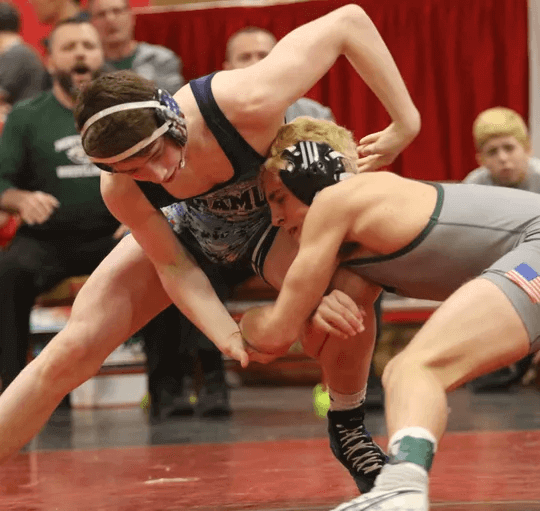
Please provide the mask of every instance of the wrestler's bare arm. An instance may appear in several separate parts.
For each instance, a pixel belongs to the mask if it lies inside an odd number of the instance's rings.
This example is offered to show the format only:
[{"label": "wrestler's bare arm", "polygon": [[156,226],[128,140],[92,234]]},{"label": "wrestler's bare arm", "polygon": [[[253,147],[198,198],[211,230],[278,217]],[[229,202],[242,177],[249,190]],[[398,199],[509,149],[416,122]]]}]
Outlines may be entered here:
[{"label": "wrestler's bare arm", "polygon": [[152,206],[133,180],[126,176],[103,174],[101,180],[101,189],[104,200],[111,213],[121,222],[131,229],[132,234],[154,265],[165,290],[177,307],[202,331],[211,339],[222,352],[247,365],[247,355],[243,349],[238,326],[216,294],[208,279],[191,255],[179,242],[164,216]]},{"label": "wrestler's bare arm", "polygon": [[288,347],[303,333],[305,324],[327,290],[338,265],[337,255],[354,217],[351,213],[349,204],[339,195],[334,193],[321,193],[315,200],[306,217],[301,235],[299,252],[288,270],[278,297],[275,304],[253,310],[242,319],[241,326],[242,332],[247,341],[261,351],[271,353]]},{"label": "wrestler's bare arm", "polygon": [[266,121],[270,115],[281,115],[290,104],[303,95],[326,73],[340,55],[345,55],[358,73],[378,97],[395,123],[408,133],[410,142],[418,132],[420,125],[420,118],[397,67],[387,47],[368,15],[358,5],[349,5],[338,9],[316,20],[296,29],[280,40],[268,56],[258,63],[245,69],[219,73],[214,79],[218,102],[243,101],[250,107],[241,113],[247,123],[258,119]]}]

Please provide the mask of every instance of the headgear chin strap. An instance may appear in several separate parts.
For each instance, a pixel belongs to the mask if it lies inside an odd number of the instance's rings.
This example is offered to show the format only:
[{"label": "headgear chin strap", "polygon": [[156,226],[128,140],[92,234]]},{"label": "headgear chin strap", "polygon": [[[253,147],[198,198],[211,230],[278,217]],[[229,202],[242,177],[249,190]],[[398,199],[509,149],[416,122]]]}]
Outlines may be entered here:
[{"label": "headgear chin strap", "polygon": [[343,162],[344,156],[325,143],[310,141],[301,141],[296,144],[287,148],[282,152],[281,157],[288,162],[285,169],[279,172],[280,177],[286,187],[301,201],[310,206],[316,194],[324,188],[340,181],[340,175],[346,171]]},{"label": "headgear chin strap", "polygon": [[185,145],[187,141],[187,129],[184,116],[179,106],[172,96],[166,91],[162,89],[156,89],[153,100],[133,102],[115,105],[105,109],[93,115],[86,121],[81,130],[81,136],[84,140],[84,135],[93,124],[99,120],[105,117],[118,112],[136,109],[147,108],[151,108],[155,109],[156,116],[160,124],[149,137],[147,137],[126,150],[114,156],[103,158],[95,157],[88,155],[90,160],[103,170],[110,172],[115,171],[108,165],[122,161],[134,155],[138,152],[152,143],[165,133],[181,146]]}]

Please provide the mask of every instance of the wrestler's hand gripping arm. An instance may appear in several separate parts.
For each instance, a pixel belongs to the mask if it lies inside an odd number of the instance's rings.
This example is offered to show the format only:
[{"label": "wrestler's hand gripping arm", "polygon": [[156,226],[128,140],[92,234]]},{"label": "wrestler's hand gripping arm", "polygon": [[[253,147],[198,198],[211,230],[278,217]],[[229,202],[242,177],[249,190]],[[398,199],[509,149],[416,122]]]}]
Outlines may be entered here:
[{"label": "wrestler's hand gripping arm", "polygon": [[[322,191],[314,202],[306,216],[302,232],[299,251],[288,271],[275,304],[251,309],[244,314],[240,324],[243,336],[253,348],[263,353],[282,354],[297,340],[302,337],[306,323],[317,307],[328,288],[338,265],[337,254],[352,220],[349,209],[335,193],[324,199]],[[355,312],[357,322],[349,321],[362,331],[362,313],[358,308]]]}]

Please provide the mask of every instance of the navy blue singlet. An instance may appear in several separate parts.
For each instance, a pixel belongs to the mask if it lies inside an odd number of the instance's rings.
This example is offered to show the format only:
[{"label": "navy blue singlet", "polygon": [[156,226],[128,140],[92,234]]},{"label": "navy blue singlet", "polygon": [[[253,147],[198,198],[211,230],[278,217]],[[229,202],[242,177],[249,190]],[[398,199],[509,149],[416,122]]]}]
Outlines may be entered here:
[{"label": "navy blue singlet", "polygon": [[211,88],[212,74],[189,82],[191,88],[203,118],[230,162],[234,170],[234,175],[229,181],[217,185],[205,193],[179,202],[159,185],[138,181],[138,185],[155,207],[161,207],[175,231],[188,246],[202,252],[210,261],[218,263],[235,263],[241,259],[249,256],[271,223],[270,211],[258,179],[260,167],[266,158],[254,150],[242,137],[221,111],[215,100]]}]

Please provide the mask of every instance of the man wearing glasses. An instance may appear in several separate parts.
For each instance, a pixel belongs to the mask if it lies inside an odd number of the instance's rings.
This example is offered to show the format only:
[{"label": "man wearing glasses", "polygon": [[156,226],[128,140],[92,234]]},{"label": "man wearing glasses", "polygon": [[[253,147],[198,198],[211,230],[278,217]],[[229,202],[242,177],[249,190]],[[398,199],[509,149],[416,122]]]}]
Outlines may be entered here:
[{"label": "man wearing glasses", "polygon": [[136,41],[133,36],[135,20],[129,4],[128,0],[88,0],[88,8],[92,23],[99,33],[104,51],[106,61],[118,70],[132,70],[144,78],[154,81],[157,87],[175,93],[185,82],[181,73],[182,63],[178,56],[169,49],[162,46]]}]

